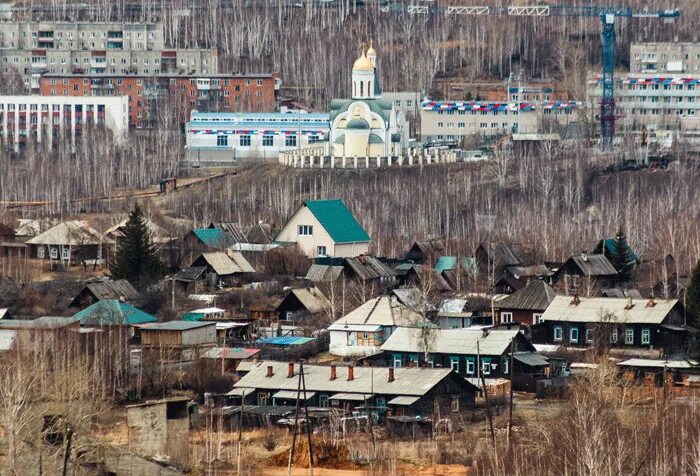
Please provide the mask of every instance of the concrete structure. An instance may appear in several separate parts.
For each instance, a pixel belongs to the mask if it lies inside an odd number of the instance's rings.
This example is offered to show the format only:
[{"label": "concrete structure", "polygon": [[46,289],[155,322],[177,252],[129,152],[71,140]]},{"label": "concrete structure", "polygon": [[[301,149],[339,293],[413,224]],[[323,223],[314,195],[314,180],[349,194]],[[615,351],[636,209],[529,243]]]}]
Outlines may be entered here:
[{"label": "concrete structure", "polygon": [[578,120],[576,112],[582,104],[575,102],[547,101],[542,103],[526,102],[511,102],[505,103],[462,101],[435,101],[425,100],[421,106],[421,139],[425,142],[458,141],[467,136],[477,135],[493,137],[516,133],[539,133],[546,122],[552,121],[559,126],[565,126]]},{"label": "concrete structure", "polygon": [[390,101],[382,99],[376,65],[376,51],[371,47],[365,52],[364,50],[352,67],[352,99],[334,99],[331,103],[330,119],[331,123],[330,138],[330,155],[337,157],[376,157],[401,155],[408,142],[408,128],[397,112],[395,105]]},{"label": "concrete structure", "polygon": [[689,73],[700,74],[700,43],[696,42],[639,42],[630,44],[630,72],[635,73]]},{"label": "concrete structure", "polygon": [[102,125],[111,131],[117,141],[123,140],[128,132],[128,119],[129,115],[128,96],[110,97],[82,97],[60,96],[47,97],[35,96],[0,96],[0,118],[2,142],[18,151],[20,146],[30,140],[35,140],[40,143],[48,141],[51,147],[64,134],[70,134],[71,145],[75,146],[76,136],[80,135],[84,126],[91,123],[96,126]]},{"label": "concrete structure", "polygon": [[426,165],[457,162],[458,156],[454,150],[448,150],[431,147],[424,149],[408,149],[404,155],[372,157],[368,156],[358,157],[335,157],[327,155],[323,144],[309,146],[298,150],[280,151],[278,160],[282,164],[297,168],[316,168],[345,169],[349,168],[358,169],[383,168],[395,166],[421,166]]},{"label": "concrete structure", "polygon": [[[240,111],[262,111],[275,109],[277,101],[277,94],[282,83],[277,74],[211,74],[207,75],[175,74],[144,75],[136,74],[117,74],[107,73],[101,74],[71,73],[69,74],[45,74],[40,80],[40,95],[45,96],[63,95],[74,96],[103,96],[126,95],[129,100],[129,125],[138,128],[152,128],[159,122],[185,124],[194,110],[207,110],[231,112]],[[211,116],[212,120],[225,118],[225,116]]]},{"label": "concrete structure", "polygon": [[[645,130],[650,140],[662,143],[667,138],[681,137],[695,142],[700,141],[700,74],[668,73],[661,75],[631,73],[627,75],[616,77],[616,121],[618,132],[640,136]],[[599,77],[590,77],[588,81],[588,107],[595,107],[600,103],[601,89]]]},{"label": "concrete structure", "polygon": [[367,254],[371,238],[353,216],[341,200],[335,200],[325,200],[305,201],[293,214],[278,234],[275,241],[282,243],[295,243],[303,253],[312,258],[319,256],[352,257]]},{"label": "concrete structure", "polygon": [[245,113],[207,113],[193,112],[186,126],[187,149],[188,162],[192,164],[229,163],[243,159],[277,159],[281,151],[300,149],[315,144],[319,144],[327,137],[329,130],[329,114],[282,110],[281,112]]},{"label": "concrete structure", "polygon": [[162,24],[79,22],[20,22],[0,22],[0,62],[4,74],[13,69],[20,73],[27,90],[36,90],[39,86],[39,77],[46,73],[60,74],[81,73],[99,74],[103,73],[153,75],[168,73],[191,74],[210,74],[218,72],[218,59],[217,50],[185,50],[165,49]]},{"label": "concrete structure", "polygon": [[189,411],[187,398],[171,398],[135,405],[127,406],[127,418],[129,450],[139,455],[146,456],[167,456],[171,461],[189,466]]}]

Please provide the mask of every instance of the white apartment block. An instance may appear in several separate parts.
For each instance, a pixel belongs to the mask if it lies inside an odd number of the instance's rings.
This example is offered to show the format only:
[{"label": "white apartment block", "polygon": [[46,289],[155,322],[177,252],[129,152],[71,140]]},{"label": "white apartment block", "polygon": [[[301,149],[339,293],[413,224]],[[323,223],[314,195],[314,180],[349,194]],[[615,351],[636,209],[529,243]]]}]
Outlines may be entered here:
[{"label": "white apartment block", "polygon": [[[616,77],[615,89],[617,131],[638,134],[645,130],[649,132],[658,131],[670,131],[689,139],[700,140],[700,75],[666,73],[657,75],[634,73]],[[588,102],[591,107],[598,107],[600,103],[601,89],[599,77],[590,77],[588,83]]]},{"label": "white apartment block", "polygon": [[432,142],[460,140],[466,136],[480,135],[490,137],[502,136],[512,133],[531,134],[541,132],[541,125],[548,120],[552,120],[562,127],[577,121],[576,111],[581,107],[579,102],[548,101],[536,104],[527,102],[506,103],[464,101],[431,101],[427,100],[422,103],[420,114],[421,120],[421,139],[425,142]]},{"label": "white apartment block", "polygon": [[208,50],[182,49],[165,49],[162,25],[158,23],[79,23],[57,22],[0,22],[0,68],[5,74],[13,69],[19,72],[28,91],[37,89],[39,76],[46,73],[65,74],[71,73],[155,75],[168,73],[185,74],[214,74],[218,72],[218,58],[216,49]]},{"label": "white apartment block", "polygon": [[19,151],[20,145],[32,139],[40,143],[48,140],[51,148],[56,141],[63,140],[69,133],[72,146],[76,145],[76,137],[82,132],[83,126],[88,124],[103,125],[112,132],[118,141],[122,141],[128,133],[129,110],[128,96],[104,97],[54,96],[0,96],[0,133],[5,146],[12,146],[15,151]]},{"label": "white apartment block", "polygon": [[630,47],[630,72],[634,74],[651,73],[687,73],[700,74],[700,42],[645,42],[643,43],[632,43]]}]

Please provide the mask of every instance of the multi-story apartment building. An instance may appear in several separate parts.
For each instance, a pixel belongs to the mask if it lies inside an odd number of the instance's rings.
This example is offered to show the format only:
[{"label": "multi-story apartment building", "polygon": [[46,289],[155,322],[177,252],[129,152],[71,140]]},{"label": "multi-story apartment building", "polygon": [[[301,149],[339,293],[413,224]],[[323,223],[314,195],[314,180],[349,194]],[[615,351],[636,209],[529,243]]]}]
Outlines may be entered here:
[{"label": "multi-story apartment building", "polygon": [[700,74],[700,43],[696,42],[645,42],[643,43],[632,43],[630,47],[630,73],[689,73]]},{"label": "multi-story apartment building", "polygon": [[78,23],[56,22],[0,22],[0,67],[5,74],[15,69],[21,75],[27,90],[37,90],[40,76],[47,73],[54,74],[86,73],[93,74],[128,74],[148,76],[157,76],[163,74],[216,74],[218,70],[218,50],[168,49],[164,46],[162,24],[128,23]]},{"label": "multi-story apartment building", "polygon": [[48,97],[34,96],[0,96],[0,135],[3,143],[18,151],[21,145],[30,140],[35,140],[40,143],[47,141],[52,148],[63,134],[70,134],[72,146],[76,144],[76,137],[80,137],[83,127],[88,124],[102,125],[111,130],[117,140],[122,140],[128,133],[128,98],[124,96],[114,97],[81,97],[59,96]]},{"label": "multi-story apartment building", "polygon": [[548,121],[555,121],[559,125],[564,126],[577,121],[576,111],[580,108],[580,103],[574,102],[548,101],[540,103],[523,102],[509,103],[438,101],[424,101],[420,112],[421,118],[421,140],[428,142],[461,140],[463,137],[477,135],[493,137],[514,133],[528,134],[541,132],[541,125]]},{"label": "multi-story apartment building", "polygon": [[[690,140],[700,140],[700,75],[666,73],[662,75],[632,73],[616,77],[615,84],[617,131],[639,135],[643,132],[668,131]],[[601,92],[600,77],[590,77],[588,83],[588,100],[590,107],[599,107]]]},{"label": "multi-story apartment building", "polygon": [[130,113],[129,124],[136,128],[149,128],[160,122],[184,125],[188,120],[193,110],[232,112],[268,111],[277,108],[277,95],[282,83],[277,74],[197,75],[161,74],[157,77],[138,75],[108,74],[75,74],[47,74],[41,77],[39,91],[42,96],[64,95],[75,96],[128,96]]},{"label": "multi-story apartment building", "polygon": [[301,111],[283,111],[281,112],[249,113],[193,113],[186,127],[188,161],[192,164],[225,163],[240,159],[272,159],[277,157],[280,151],[300,148],[326,140],[330,129],[329,113],[308,113]]}]

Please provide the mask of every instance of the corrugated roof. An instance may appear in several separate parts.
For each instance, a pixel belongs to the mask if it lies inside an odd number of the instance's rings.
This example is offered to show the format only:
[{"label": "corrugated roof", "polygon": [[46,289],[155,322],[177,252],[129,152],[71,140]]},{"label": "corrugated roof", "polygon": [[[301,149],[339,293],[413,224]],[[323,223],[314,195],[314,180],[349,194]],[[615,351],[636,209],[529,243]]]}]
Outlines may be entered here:
[{"label": "corrugated roof", "polygon": [[398,396],[387,402],[387,404],[392,405],[408,406],[412,405],[419,400],[420,397],[402,396]]},{"label": "corrugated roof", "polygon": [[175,277],[175,281],[186,282],[193,282],[200,278],[206,270],[206,266],[191,266],[193,267],[186,268],[177,273]]},{"label": "corrugated roof", "polygon": [[475,354],[498,356],[503,354],[509,347],[512,339],[518,334],[519,330],[492,330],[485,333],[481,330],[473,330],[468,328],[452,329],[426,328],[421,329],[413,328],[397,328],[380,348],[384,352],[425,352],[426,342],[430,353],[461,355],[477,355]]},{"label": "corrugated roof", "polygon": [[22,328],[27,329],[40,329],[58,328],[70,325],[76,322],[76,317],[47,316],[43,316],[35,319],[20,320],[22,319],[4,319],[0,320],[0,328],[7,329],[18,329]]},{"label": "corrugated roof", "polygon": [[[202,253],[193,263],[193,265],[201,265],[205,263],[215,271],[219,276],[224,276],[241,273],[246,273],[255,272],[252,267],[239,252],[223,252],[210,252]],[[234,260],[230,255],[236,255]]]},{"label": "corrugated roof", "polygon": [[335,243],[342,243],[365,242],[372,241],[367,233],[357,221],[341,199],[334,199],[332,200],[309,200],[304,202],[304,206],[308,208],[329,234]]},{"label": "corrugated roof", "polygon": [[[435,270],[439,273],[446,271],[450,271],[456,269],[458,261],[456,256],[441,256],[436,263]],[[465,272],[473,272],[476,268],[476,263],[475,258],[471,257],[461,257],[460,262],[461,269]]]},{"label": "corrugated roof", "polygon": [[[330,379],[331,371],[330,366],[306,364],[304,368],[304,377],[307,391],[328,393],[375,394],[417,396],[423,396],[445,378],[449,376],[452,370],[447,368],[394,368],[394,381],[388,382],[389,368],[354,367],[354,380],[347,380],[347,370],[341,366],[337,368],[335,381]],[[288,362],[264,361],[252,366],[251,370],[236,383],[233,387],[239,387],[274,390],[289,390],[297,392],[299,366],[294,364],[294,378],[288,378]],[[273,377],[267,377],[267,366],[273,366]]]},{"label": "corrugated roof", "polygon": [[318,264],[312,264],[304,278],[314,282],[327,282],[334,281],[343,273],[343,266],[337,266]]},{"label": "corrugated roof", "polygon": [[315,340],[315,338],[304,337],[298,336],[284,336],[282,337],[273,337],[260,339],[256,342],[263,344],[288,346],[289,345],[301,345]]},{"label": "corrugated roof", "polygon": [[467,312],[466,307],[468,302],[466,299],[454,298],[449,299],[444,299],[441,303],[438,311],[440,315],[461,314]]},{"label": "corrugated roof", "polygon": [[499,301],[498,305],[499,309],[536,310],[540,310],[544,311],[549,306],[556,296],[554,290],[548,285],[544,281],[536,279],[527,284],[525,287],[519,290]]},{"label": "corrugated roof", "polygon": [[346,258],[345,263],[357,277],[364,281],[375,279],[386,278],[390,279],[395,277],[396,273],[390,268],[375,257],[367,255],[363,255],[353,258]]},{"label": "corrugated roof", "polygon": [[[585,276],[609,276],[616,275],[617,271],[605,256],[601,254],[597,254],[595,255],[583,255],[570,257],[568,261],[573,261]],[[561,268],[565,268],[570,263],[566,262]]]},{"label": "corrugated roof", "polygon": [[308,400],[312,398],[316,395],[316,392],[310,391],[306,391],[306,392],[302,390],[297,393],[297,390],[281,390],[272,395],[273,398],[286,399],[292,399],[296,400],[299,393],[300,400]]},{"label": "corrugated roof", "polygon": [[139,327],[141,330],[152,331],[183,331],[210,326],[216,326],[216,323],[208,321],[201,322],[191,321],[171,321],[167,322],[161,322],[149,324],[145,324]]},{"label": "corrugated roof", "polygon": [[235,244],[236,240],[225,230],[218,228],[204,228],[200,229],[193,229],[192,232],[202,243],[211,248],[223,250]]},{"label": "corrugated roof", "polygon": [[37,245],[61,245],[72,246],[97,245],[102,242],[101,235],[84,221],[74,220],[60,223],[44,232],[27,241],[26,244]]},{"label": "corrugated roof", "polygon": [[532,367],[545,366],[549,365],[548,359],[545,357],[535,352],[516,352],[512,355],[514,359],[524,364]]},{"label": "corrugated roof", "polygon": [[78,312],[72,317],[80,319],[81,325],[130,325],[143,324],[158,321],[155,317],[127,303],[121,302],[117,300],[101,300],[85,309]]},{"label": "corrugated roof", "polygon": [[87,284],[86,287],[94,297],[99,300],[114,299],[123,299],[127,301],[137,301],[143,298],[128,280],[108,280],[106,281],[97,282]]},{"label": "corrugated roof", "polygon": [[261,349],[249,348],[216,347],[209,350],[204,354],[203,358],[218,359],[225,358],[223,359],[243,360],[248,359],[260,352]]},{"label": "corrugated roof", "polygon": [[336,393],[329,398],[330,400],[353,401],[363,401],[372,397],[372,395],[359,393],[355,394],[351,393]]},{"label": "corrugated roof", "polygon": [[310,288],[305,288],[293,289],[290,291],[312,315],[323,312],[329,308],[330,308],[330,303],[326,297],[315,287]]},{"label": "corrugated roof", "polygon": [[401,303],[395,295],[384,295],[369,300],[359,307],[339,319],[329,327],[329,330],[343,330],[346,325],[369,325],[392,326],[415,326],[429,324],[429,321],[419,314]]},{"label": "corrugated roof", "polygon": [[550,305],[542,315],[542,319],[546,321],[628,323],[653,324],[661,324],[679,302],[677,299],[669,300],[655,300],[653,306],[648,306],[648,300],[632,299],[629,307],[630,300],[626,299],[596,297],[592,298],[578,297],[579,303],[573,304],[575,298],[568,296],[556,296]]},{"label": "corrugated roof", "polygon": [[633,358],[618,363],[617,366],[620,366],[654,368],[685,369],[697,368],[699,362],[688,360],[671,360],[653,359]]}]

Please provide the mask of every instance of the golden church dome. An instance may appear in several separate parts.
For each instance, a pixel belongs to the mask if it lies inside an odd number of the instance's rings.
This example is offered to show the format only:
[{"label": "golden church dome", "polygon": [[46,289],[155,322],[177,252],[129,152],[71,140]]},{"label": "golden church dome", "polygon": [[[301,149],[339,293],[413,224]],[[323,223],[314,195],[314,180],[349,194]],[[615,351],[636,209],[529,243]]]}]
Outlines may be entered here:
[{"label": "golden church dome", "polygon": [[355,71],[373,71],[374,67],[371,61],[366,57],[364,50],[361,56],[354,62],[352,70]]}]

